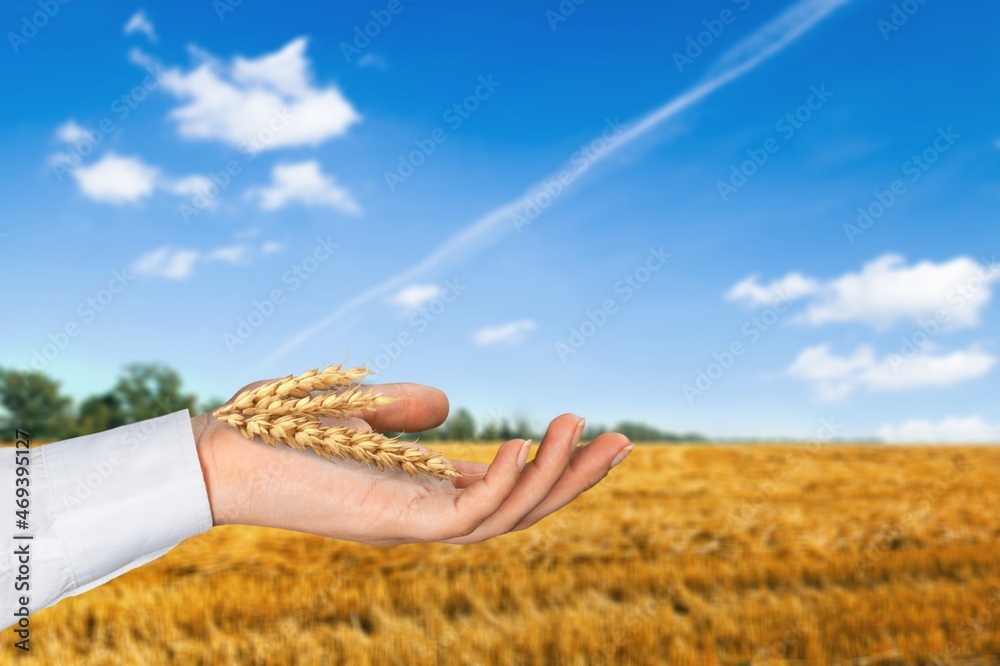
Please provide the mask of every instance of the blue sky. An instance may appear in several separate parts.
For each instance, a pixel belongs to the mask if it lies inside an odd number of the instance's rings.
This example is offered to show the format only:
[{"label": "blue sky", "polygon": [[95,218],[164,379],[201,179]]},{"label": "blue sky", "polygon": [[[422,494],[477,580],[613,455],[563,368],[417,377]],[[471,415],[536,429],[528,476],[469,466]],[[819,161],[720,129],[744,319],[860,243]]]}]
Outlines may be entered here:
[{"label": "blue sky", "polygon": [[3,6],[3,82],[0,243],[9,324],[0,331],[2,365],[45,369],[77,397],[107,388],[127,361],[163,361],[177,368],[198,394],[226,396],[247,382],[342,360],[374,363],[382,380],[434,384],[482,418],[526,416],[538,425],[569,410],[599,425],[630,419],[712,436],[811,437],[831,418],[845,438],[999,441],[996,278],[998,169],[997,80],[984,74],[1000,53],[990,31],[1000,11],[992,6],[835,0],[686,3],[421,3],[402,0],[319,8],[310,3],[113,3],[92,7],[14,1]]}]

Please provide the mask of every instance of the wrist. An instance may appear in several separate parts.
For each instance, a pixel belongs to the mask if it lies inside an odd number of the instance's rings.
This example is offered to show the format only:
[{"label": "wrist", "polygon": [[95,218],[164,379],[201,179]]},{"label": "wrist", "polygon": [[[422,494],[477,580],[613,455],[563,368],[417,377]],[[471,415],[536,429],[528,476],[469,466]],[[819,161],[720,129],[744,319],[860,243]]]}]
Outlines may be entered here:
[{"label": "wrist", "polygon": [[209,414],[204,414],[190,419],[197,451],[206,487],[214,525],[232,524],[238,520],[230,501],[231,476],[226,457],[219,442],[217,423]]}]

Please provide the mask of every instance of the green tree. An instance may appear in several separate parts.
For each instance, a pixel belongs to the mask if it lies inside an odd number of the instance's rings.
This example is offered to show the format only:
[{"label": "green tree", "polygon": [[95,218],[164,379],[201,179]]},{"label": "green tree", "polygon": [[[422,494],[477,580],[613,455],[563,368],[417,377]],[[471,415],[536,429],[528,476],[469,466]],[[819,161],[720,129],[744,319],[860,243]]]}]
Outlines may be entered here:
[{"label": "green tree", "polygon": [[704,437],[696,433],[688,433],[681,435],[671,432],[663,431],[644,423],[638,422],[624,421],[615,426],[615,431],[623,434],[634,442],[671,442],[694,441],[704,441]]},{"label": "green tree", "polygon": [[447,434],[443,426],[440,426],[426,431],[414,433],[410,433],[412,439],[419,441],[425,441],[430,442],[443,441],[447,439]]},{"label": "green tree", "polygon": [[516,438],[516,433],[509,421],[505,417],[500,421],[499,430],[499,438],[503,441],[507,441]]},{"label": "green tree", "polygon": [[126,423],[126,416],[123,410],[120,398],[115,393],[107,393],[102,395],[90,396],[81,403],[78,410],[78,417],[77,434],[82,435],[100,432],[121,426]]},{"label": "green tree", "polygon": [[40,372],[22,372],[0,368],[0,401],[6,413],[5,428],[10,429],[16,428],[27,432],[33,437],[39,439],[58,439],[70,432],[72,399],[60,394],[59,383]]},{"label": "green tree", "polygon": [[596,426],[587,425],[583,433],[581,439],[584,441],[591,441],[603,433],[608,432],[608,429],[603,425],[594,425]]},{"label": "green tree", "polygon": [[185,408],[195,415],[197,399],[194,395],[183,393],[181,389],[181,379],[177,372],[170,368],[161,364],[134,363],[125,367],[112,392],[120,402],[126,423],[137,422],[165,415]]},{"label": "green tree", "polygon": [[537,441],[541,439],[533,433],[531,425],[524,417],[518,419],[513,429],[515,434],[510,438],[532,439]]},{"label": "green tree", "polygon": [[479,439],[486,441],[497,441],[501,439],[500,432],[500,427],[497,421],[491,420],[482,427],[479,433]]},{"label": "green tree", "polygon": [[469,411],[464,408],[460,408],[448,421],[445,426],[448,439],[458,441],[469,441],[474,439],[476,434],[476,428],[474,419]]}]

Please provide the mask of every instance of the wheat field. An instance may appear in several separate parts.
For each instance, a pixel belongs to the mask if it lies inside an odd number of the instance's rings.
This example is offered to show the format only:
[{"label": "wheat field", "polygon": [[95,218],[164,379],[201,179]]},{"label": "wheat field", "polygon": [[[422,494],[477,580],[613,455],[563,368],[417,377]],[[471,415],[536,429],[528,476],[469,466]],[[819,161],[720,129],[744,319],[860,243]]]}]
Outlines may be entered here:
[{"label": "wheat field", "polygon": [[[641,446],[600,486],[533,529],[474,546],[413,545],[383,549],[267,529],[223,527],[184,543],[166,556],[93,591],[34,614],[32,655],[16,663],[73,664],[820,664],[1000,664],[1000,447],[761,446]],[[446,454],[489,460],[495,446],[441,446]],[[10,631],[0,647],[0,662],[15,662]]]}]

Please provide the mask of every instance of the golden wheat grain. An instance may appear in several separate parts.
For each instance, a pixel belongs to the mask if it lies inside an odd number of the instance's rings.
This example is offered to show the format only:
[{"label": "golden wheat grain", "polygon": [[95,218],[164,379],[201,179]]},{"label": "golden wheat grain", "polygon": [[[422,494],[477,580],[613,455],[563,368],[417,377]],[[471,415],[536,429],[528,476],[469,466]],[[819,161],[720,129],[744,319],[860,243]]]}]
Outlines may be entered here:
[{"label": "golden wheat grain", "polygon": [[[321,370],[317,368],[297,376],[287,376],[243,392],[230,403],[212,412],[218,419],[237,428],[241,434],[251,440],[258,437],[272,446],[279,442],[298,450],[310,449],[328,460],[334,457],[354,460],[375,466],[382,470],[389,468],[402,469],[412,476],[422,473],[441,479],[455,478],[462,475],[437,452],[405,444],[379,433],[358,431],[349,428],[324,426],[318,417],[339,417],[391,403],[393,399],[374,393],[356,382],[371,373],[367,368],[344,368],[339,364]],[[313,395],[323,391],[334,391],[325,394]]]},{"label": "golden wheat grain", "polygon": [[371,392],[367,387],[357,386],[356,387],[315,396],[311,394],[300,398],[276,395],[266,392],[256,399],[240,400],[241,408],[229,408],[219,413],[238,413],[247,416],[266,414],[277,416],[304,414],[342,418],[354,413],[373,410],[379,406],[391,403],[394,399]]},{"label": "golden wheat grain", "polygon": [[267,382],[249,391],[244,391],[235,400],[215,411],[219,414],[240,412],[272,398],[301,398],[310,396],[312,392],[327,391],[343,387],[352,387],[372,372],[364,367],[343,369],[341,363],[321,370],[317,368],[303,373],[297,376],[290,375]]},{"label": "golden wheat grain", "polygon": [[349,459],[376,466],[380,471],[389,468],[401,469],[413,476],[423,473],[442,479],[455,478],[461,474],[437,452],[403,444],[380,433],[358,431],[344,427],[324,427],[317,418],[309,415],[285,415],[276,417],[269,414],[257,414],[249,417],[239,414],[228,414],[219,418],[225,422],[235,427],[248,439],[258,438],[274,447],[279,442],[299,451],[310,449],[326,459],[338,458]]},{"label": "golden wheat grain", "polygon": [[[495,663],[825,666],[852,664],[996,666],[1000,648],[1000,517],[996,507],[1000,447],[891,447],[761,443],[748,446],[641,445],[598,486],[559,513],[526,530],[470,548],[421,543],[387,549],[270,528],[227,526],[189,539],[162,557],[91,591],[33,613],[32,655],[20,661],[13,640],[0,640],[0,664],[144,665],[167,662],[271,665],[336,663],[401,664]],[[489,463],[497,447],[441,444],[443,452]],[[958,457],[970,464],[955,484],[935,486]],[[857,570],[858,558],[875,559],[867,573]]]}]

